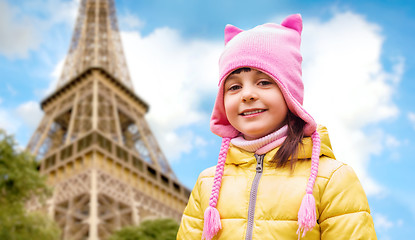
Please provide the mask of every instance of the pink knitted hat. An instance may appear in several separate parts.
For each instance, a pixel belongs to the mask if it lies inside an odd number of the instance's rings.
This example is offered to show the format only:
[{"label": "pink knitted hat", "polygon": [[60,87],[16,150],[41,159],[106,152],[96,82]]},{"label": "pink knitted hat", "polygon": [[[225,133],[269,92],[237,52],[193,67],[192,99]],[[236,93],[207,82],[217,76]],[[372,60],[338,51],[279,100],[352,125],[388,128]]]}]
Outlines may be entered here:
[{"label": "pink knitted hat", "polygon": [[303,199],[298,215],[298,230],[296,234],[304,236],[306,232],[312,229],[316,223],[316,212],[315,201],[312,193],[318,170],[318,165],[320,150],[320,139],[316,130],[317,126],[316,122],[303,107],[303,87],[301,66],[302,58],[300,51],[302,24],[301,15],[295,14],[287,17],[280,25],[272,23],[261,25],[249,30],[245,31],[231,25],[225,26],[225,48],[219,60],[219,70],[220,76],[219,89],[213,110],[210,123],[211,131],[223,139],[213,184],[209,205],[205,212],[205,219],[202,239],[211,240],[221,228],[220,215],[216,208],[225,162],[230,140],[240,134],[229,122],[225,112],[223,94],[223,88],[225,80],[234,70],[245,67],[259,70],[267,74],[275,80],[282,93],[290,111],[305,121],[304,134],[312,137],[313,145],[311,173],[306,189],[306,193]]},{"label": "pink knitted hat", "polygon": [[293,113],[304,120],[306,124],[304,131],[308,137],[316,130],[317,124],[311,116],[302,106],[303,102],[303,87],[301,66],[302,58],[300,51],[302,24],[301,16],[299,14],[289,16],[283,21],[281,25],[270,23],[258,26],[250,30],[244,31],[232,25],[227,25],[225,29],[225,48],[219,60],[219,71],[220,75],[219,86],[219,90],[212,113],[210,125],[212,132],[222,137],[228,137],[232,138],[240,134],[228,121],[225,113],[223,97],[223,88],[225,80],[231,72],[239,68],[248,67],[262,71],[272,77],[276,82],[282,92],[289,109]]}]

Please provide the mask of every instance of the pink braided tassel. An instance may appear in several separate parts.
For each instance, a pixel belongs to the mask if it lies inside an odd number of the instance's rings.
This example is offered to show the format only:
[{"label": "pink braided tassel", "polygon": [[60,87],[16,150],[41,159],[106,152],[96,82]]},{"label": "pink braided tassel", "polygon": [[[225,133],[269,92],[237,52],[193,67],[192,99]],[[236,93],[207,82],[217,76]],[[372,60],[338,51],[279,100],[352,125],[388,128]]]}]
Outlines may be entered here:
[{"label": "pink braided tassel", "polygon": [[314,227],[316,223],[316,209],[314,196],[311,194],[307,193],[304,197],[298,213],[298,224],[299,226],[297,232],[298,237],[304,237],[307,231],[309,231],[314,228]]},{"label": "pink braided tassel", "polygon": [[221,149],[219,154],[218,163],[216,167],[215,177],[214,177],[211,195],[210,198],[209,205],[205,211],[204,216],[204,226],[202,235],[202,239],[210,240],[216,235],[218,231],[222,228],[220,220],[220,215],[216,207],[219,195],[219,192],[221,185],[227,153],[229,148],[230,138],[222,138],[222,144]]},{"label": "pink braided tassel", "polygon": [[298,239],[305,236],[306,232],[312,230],[316,224],[317,219],[316,218],[316,206],[315,199],[313,195],[313,190],[316,179],[317,178],[319,162],[320,150],[320,137],[316,130],[311,136],[313,143],[312,155],[311,160],[311,171],[309,179],[307,186],[306,193],[302,201],[298,214],[298,226],[299,226],[297,231]]},{"label": "pink braided tassel", "polygon": [[211,240],[217,233],[222,227],[221,225],[219,212],[218,211],[215,207],[210,206],[209,205],[204,214],[204,226],[203,230],[202,239]]}]

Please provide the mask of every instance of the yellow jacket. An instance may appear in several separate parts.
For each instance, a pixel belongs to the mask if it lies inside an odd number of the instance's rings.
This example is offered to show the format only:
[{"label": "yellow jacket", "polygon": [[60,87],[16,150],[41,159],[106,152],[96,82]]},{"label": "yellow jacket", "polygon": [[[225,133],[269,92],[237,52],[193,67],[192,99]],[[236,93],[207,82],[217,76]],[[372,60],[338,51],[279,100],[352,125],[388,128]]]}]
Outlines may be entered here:
[{"label": "yellow jacket", "polygon": [[[327,131],[323,126],[318,128],[321,139],[321,148],[319,170],[313,192],[316,201],[317,215],[317,225],[301,239],[323,239],[328,240],[337,239],[376,239],[376,235],[373,222],[365,193],[353,169],[347,165],[336,160],[332,151]],[[263,170],[258,189],[254,217],[252,239],[262,240],[275,239],[297,239],[297,214],[305,193],[306,186],[310,173],[311,161],[298,161],[292,172],[288,163],[286,167],[276,169],[270,162],[278,149],[277,148],[264,155]],[[247,228],[248,209],[251,187],[256,171],[257,162],[253,154],[231,145],[228,152],[217,207],[220,214],[222,227],[214,239],[230,239],[241,240],[245,239]],[[208,206],[215,170],[214,166],[203,171],[198,178],[183,215],[177,239],[200,240],[202,236],[204,211]],[[303,141],[303,147],[299,147],[298,158],[311,158],[312,146],[311,138],[307,137]]]}]

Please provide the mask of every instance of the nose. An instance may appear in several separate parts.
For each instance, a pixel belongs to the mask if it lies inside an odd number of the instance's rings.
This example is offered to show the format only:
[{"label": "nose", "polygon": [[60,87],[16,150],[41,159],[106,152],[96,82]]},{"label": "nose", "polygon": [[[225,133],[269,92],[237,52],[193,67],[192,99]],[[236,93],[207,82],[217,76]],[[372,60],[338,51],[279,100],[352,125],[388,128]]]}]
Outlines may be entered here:
[{"label": "nose", "polygon": [[258,99],[258,96],[256,92],[250,87],[244,87],[242,95],[242,100],[243,102],[254,101]]}]

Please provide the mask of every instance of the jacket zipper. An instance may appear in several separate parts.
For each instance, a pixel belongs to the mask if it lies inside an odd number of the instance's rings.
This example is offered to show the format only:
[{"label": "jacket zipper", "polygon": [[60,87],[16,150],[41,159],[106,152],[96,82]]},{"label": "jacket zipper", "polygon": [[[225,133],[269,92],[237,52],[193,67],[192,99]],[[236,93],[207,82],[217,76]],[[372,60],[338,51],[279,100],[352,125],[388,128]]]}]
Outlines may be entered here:
[{"label": "jacket zipper", "polygon": [[246,236],[245,240],[250,240],[252,239],[254,220],[255,206],[256,204],[257,194],[259,182],[262,175],[263,169],[263,161],[264,155],[259,155],[255,154],[256,162],[257,160],[256,170],[256,174],[252,183],[252,185],[250,195],[249,205],[248,212],[247,227]]}]

